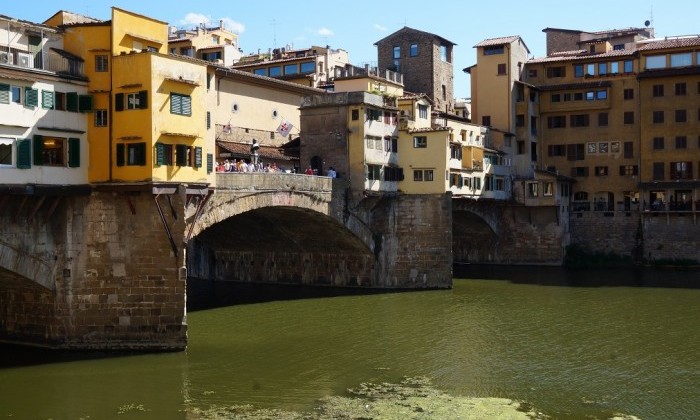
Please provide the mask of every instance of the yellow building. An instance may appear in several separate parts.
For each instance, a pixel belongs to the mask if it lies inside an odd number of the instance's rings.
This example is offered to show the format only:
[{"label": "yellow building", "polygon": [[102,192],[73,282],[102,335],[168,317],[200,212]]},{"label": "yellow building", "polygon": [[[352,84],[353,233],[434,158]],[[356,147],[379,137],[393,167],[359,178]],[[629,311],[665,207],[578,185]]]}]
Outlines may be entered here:
[{"label": "yellow building", "polygon": [[700,51],[700,37],[681,37],[642,43],[639,47],[639,69],[638,80],[641,152],[641,165],[639,171],[641,198],[645,210],[658,211],[700,211]]},{"label": "yellow building", "polygon": [[220,21],[218,27],[207,27],[203,24],[192,30],[184,30],[170,27],[168,42],[168,49],[170,54],[181,55],[196,58],[226,66],[231,66],[241,58],[242,54],[238,46],[238,35],[226,29],[223,21]]},{"label": "yellow building", "polygon": [[191,59],[167,56],[168,23],[113,7],[111,20],[105,22],[66,12],[59,12],[47,20],[45,24],[62,27],[65,32],[64,46],[67,51],[85,59],[90,92],[94,97],[94,119],[89,125],[90,159],[89,177],[91,182],[123,182],[146,181],[203,182],[207,180],[207,171],[212,171],[213,157],[205,154],[204,147],[209,125],[205,106],[206,63]]}]

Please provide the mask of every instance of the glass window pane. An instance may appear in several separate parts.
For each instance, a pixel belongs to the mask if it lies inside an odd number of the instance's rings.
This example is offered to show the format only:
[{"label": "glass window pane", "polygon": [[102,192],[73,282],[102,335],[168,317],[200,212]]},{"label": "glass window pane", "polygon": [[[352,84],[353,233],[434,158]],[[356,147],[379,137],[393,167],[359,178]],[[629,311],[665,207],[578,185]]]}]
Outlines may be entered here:
[{"label": "glass window pane", "polygon": [[666,56],[664,55],[658,55],[656,56],[652,56],[646,57],[646,69],[652,69],[665,68],[666,66]]}]

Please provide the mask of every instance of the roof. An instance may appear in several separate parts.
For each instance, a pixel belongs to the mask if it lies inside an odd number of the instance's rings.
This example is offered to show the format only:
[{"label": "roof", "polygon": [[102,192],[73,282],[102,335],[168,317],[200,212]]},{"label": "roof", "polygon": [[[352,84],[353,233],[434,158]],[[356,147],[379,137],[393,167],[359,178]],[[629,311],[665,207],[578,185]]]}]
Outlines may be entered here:
[{"label": "roof", "polygon": [[515,35],[513,36],[500,37],[494,38],[486,39],[476,44],[473,48],[485,47],[501,45],[510,44],[517,41],[520,41],[526,49],[529,54],[530,50],[520,36]]},{"label": "roof", "polygon": [[0,14],[0,20],[5,20],[7,21],[19,23],[25,25],[37,27],[55,32],[58,30],[54,27],[50,26],[40,23],[37,23],[25,20],[13,18],[13,17],[8,16]]},{"label": "roof", "polygon": [[595,59],[616,57],[629,56],[634,55],[636,51],[632,49],[625,49],[623,50],[614,50],[604,53],[595,54],[587,53],[583,53],[579,55],[572,55],[575,53],[571,51],[571,55],[561,55],[561,54],[538,58],[534,58],[527,61],[527,64],[531,64],[551,62],[576,61],[580,60]]},{"label": "roof", "polygon": [[417,34],[434,38],[439,40],[445,43],[452,45],[457,45],[457,44],[448,40],[447,39],[435,34],[427,32],[404,26],[404,27],[385,37],[374,43],[375,46],[403,32],[412,32]]},{"label": "roof", "polygon": [[430,127],[418,128],[410,129],[409,128],[408,133],[412,134],[417,133],[438,132],[443,131],[450,131],[450,128],[446,126],[440,126],[438,127]]},{"label": "roof", "polygon": [[[272,146],[261,145],[258,149],[258,156],[262,159],[284,160],[287,161],[298,160],[298,157],[285,155],[278,147]],[[231,142],[218,140],[216,144],[223,149],[236,155],[245,156],[251,156],[251,144],[249,143]]]},{"label": "roof", "polygon": [[289,90],[293,90],[300,91],[305,94],[311,95],[316,94],[325,94],[329,93],[325,90],[282,80],[275,78],[255,74],[251,72],[234,69],[207,62],[211,66],[215,67],[216,71],[225,77],[229,77],[237,79],[246,79],[252,82],[262,83],[284,87]]},{"label": "roof", "polygon": [[690,37],[682,37],[670,39],[658,40],[653,40],[645,43],[637,49],[640,51],[648,51],[661,49],[676,48],[680,48],[700,46],[700,35]]},{"label": "roof", "polygon": [[318,57],[318,55],[313,55],[309,56],[299,57],[283,58],[283,59],[263,60],[255,61],[250,63],[242,64],[235,64],[230,68],[237,68],[235,69],[245,68],[249,68],[281,63],[295,61],[301,61],[314,59]]}]

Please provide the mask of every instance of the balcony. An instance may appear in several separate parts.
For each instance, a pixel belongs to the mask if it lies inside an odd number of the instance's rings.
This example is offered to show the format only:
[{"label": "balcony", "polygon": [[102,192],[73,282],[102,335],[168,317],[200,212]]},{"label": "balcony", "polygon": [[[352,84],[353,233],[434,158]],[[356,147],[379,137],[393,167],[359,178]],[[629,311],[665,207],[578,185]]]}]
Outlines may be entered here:
[{"label": "balcony", "polygon": [[26,50],[10,47],[6,45],[0,45],[0,65],[10,66],[20,69],[40,70],[52,72],[59,75],[78,78],[84,78],[82,59],[67,52],[56,48],[49,48],[48,51],[40,51],[31,53]]}]

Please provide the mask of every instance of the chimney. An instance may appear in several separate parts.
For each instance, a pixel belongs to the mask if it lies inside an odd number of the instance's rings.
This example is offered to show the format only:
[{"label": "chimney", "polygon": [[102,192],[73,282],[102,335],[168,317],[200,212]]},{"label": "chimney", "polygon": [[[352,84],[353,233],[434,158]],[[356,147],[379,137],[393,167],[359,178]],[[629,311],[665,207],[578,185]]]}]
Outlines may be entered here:
[{"label": "chimney", "polygon": [[224,22],[223,19],[220,19],[219,24],[220,22],[219,28],[223,30],[224,28],[225,30],[224,26]]}]

